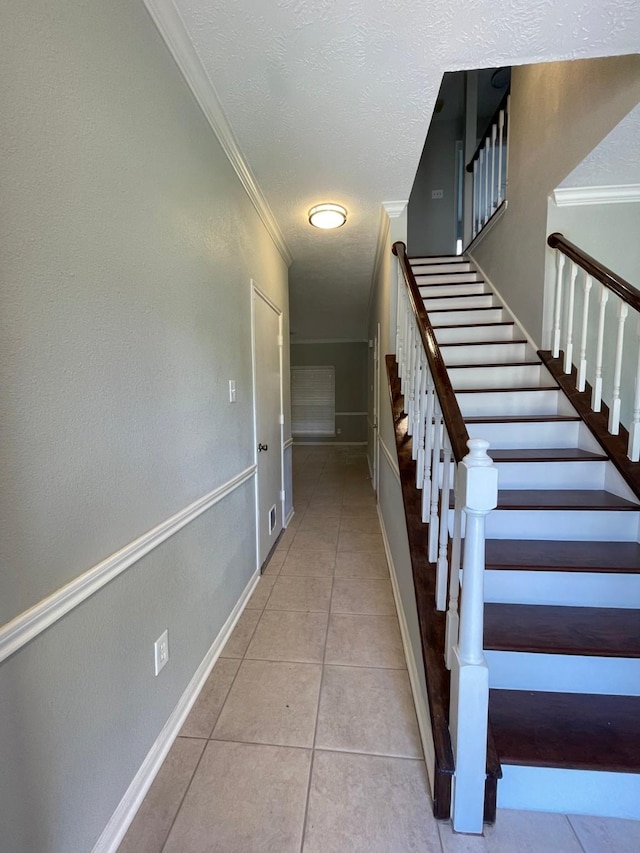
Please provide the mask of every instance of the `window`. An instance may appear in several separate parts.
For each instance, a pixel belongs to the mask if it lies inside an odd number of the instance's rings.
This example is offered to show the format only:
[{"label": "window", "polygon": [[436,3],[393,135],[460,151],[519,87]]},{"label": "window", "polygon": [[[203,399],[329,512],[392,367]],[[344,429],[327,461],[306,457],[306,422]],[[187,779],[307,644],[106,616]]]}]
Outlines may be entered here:
[{"label": "window", "polygon": [[298,366],[291,369],[292,434],[302,436],[335,436],[335,370],[333,366]]}]

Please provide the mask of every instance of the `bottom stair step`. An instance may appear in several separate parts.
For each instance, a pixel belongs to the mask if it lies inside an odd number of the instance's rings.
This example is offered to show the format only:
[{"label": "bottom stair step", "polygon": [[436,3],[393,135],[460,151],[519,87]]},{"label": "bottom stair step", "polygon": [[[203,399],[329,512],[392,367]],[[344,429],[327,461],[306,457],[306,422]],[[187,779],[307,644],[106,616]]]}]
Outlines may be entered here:
[{"label": "bottom stair step", "polygon": [[502,764],[560,768],[621,773],[640,773],[640,697],[519,691],[515,690],[490,690],[489,717],[497,752]]}]

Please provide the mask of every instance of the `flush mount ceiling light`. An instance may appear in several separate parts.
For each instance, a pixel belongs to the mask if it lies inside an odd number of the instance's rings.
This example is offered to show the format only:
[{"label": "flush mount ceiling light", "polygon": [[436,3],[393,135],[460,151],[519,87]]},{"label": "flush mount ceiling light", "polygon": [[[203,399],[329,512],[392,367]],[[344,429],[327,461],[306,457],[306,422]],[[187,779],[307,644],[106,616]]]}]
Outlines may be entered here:
[{"label": "flush mount ceiling light", "polygon": [[339,205],[331,203],[324,203],[315,206],[308,211],[309,223],[315,227],[323,229],[334,229],[342,226],[346,222],[347,216],[347,212],[345,208]]}]

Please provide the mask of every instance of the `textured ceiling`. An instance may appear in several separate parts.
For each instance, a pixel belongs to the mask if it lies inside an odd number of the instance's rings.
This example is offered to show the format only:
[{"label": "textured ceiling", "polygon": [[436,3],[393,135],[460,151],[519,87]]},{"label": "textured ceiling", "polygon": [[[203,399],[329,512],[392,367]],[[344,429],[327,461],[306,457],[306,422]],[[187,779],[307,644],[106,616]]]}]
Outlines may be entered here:
[{"label": "textured ceiling", "polygon": [[[456,3],[445,0],[165,0],[176,4],[186,29],[216,91],[239,145],[274,213],[293,256],[290,283],[293,340],[316,338],[365,338],[368,297],[375,254],[381,202],[409,197],[443,71],[636,52],[640,39],[640,4],[635,0],[481,0]],[[321,232],[308,226],[305,213],[312,204],[324,201],[340,202],[350,211],[347,225],[335,232]]]},{"label": "textured ceiling", "polygon": [[640,185],[640,104],[622,120],[560,185],[562,188],[616,186],[634,184]]}]

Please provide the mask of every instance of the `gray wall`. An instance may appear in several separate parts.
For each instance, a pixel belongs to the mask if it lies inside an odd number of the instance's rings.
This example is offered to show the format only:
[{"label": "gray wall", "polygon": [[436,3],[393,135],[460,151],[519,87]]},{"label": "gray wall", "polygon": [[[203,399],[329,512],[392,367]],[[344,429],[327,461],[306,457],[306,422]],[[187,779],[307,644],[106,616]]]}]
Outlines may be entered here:
[{"label": "gray wall", "polygon": [[509,158],[508,211],[471,253],[535,341],[543,344],[543,315],[547,198],[563,179],[637,103],[640,96],[640,56],[631,56],[541,64],[513,68],[512,75],[510,151]]},{"label": "gray wall", "polygon": [[[463,138],[463,128],[460,120],[438,121],[434,119],[431,124],[409,200],[407,244],[409,255],[423,255],[455,254],[456,205],[455,200],[455,142]],[[431,199],[432,190],[443,189],[443,199]]]},{"label": "gray wall", "polygon": [[336,436],[318,439],[293,436],[297,442],[314,441],[320,440],[324,443],[367,442],[367,376],[368,342],[335,342],[329,343],[312,342],[305,344],[291,344],[291,366],[309,366],[332,365],[335,369],[335,390]]},{"label": "gray wall", "polygon": [[[27,0],[19,5],[3,4],[0,32],[1,107],[4,141],[0,165],[2,321],[2,558],[0,621],[6,622],[252,464],[254,458],[251,387],[250,276],[288,313],[287,269],[140,1]],[[160,546],[0,665],[0,821],[3,853],[89,851],[256,568],[254,488],[251,480]],[[168,627],[171,659],[158,678],[153,678],[153,641]],[[228,379],[236,379],[238,403],[228,404]]]}]

